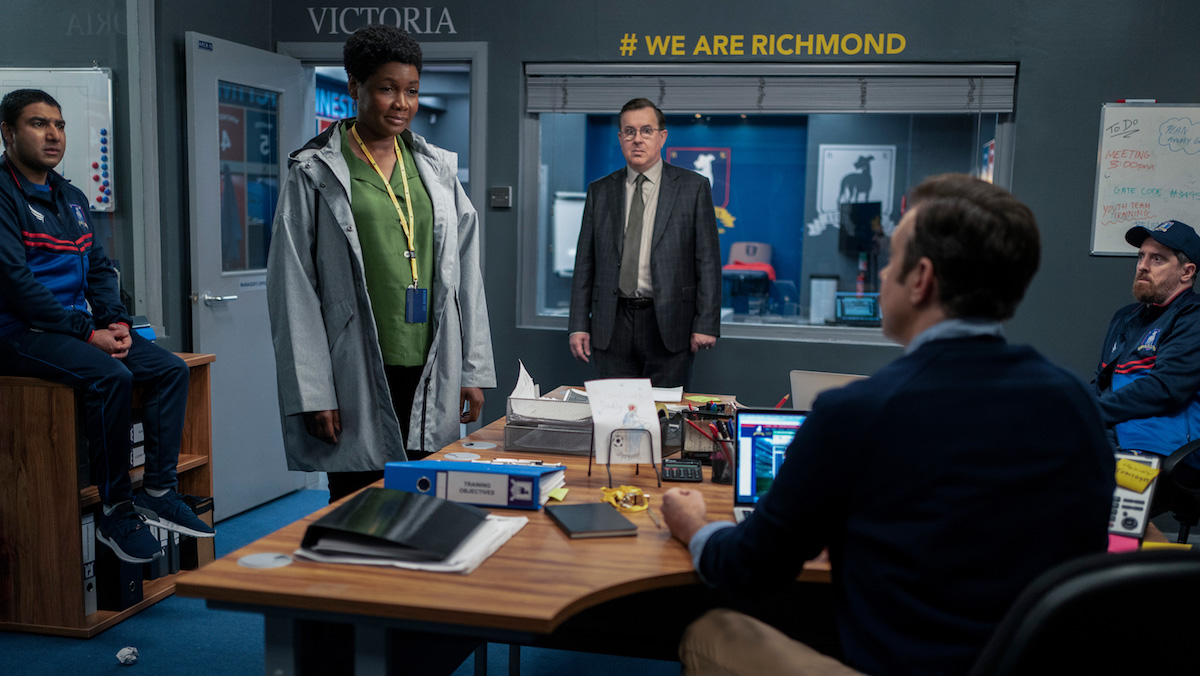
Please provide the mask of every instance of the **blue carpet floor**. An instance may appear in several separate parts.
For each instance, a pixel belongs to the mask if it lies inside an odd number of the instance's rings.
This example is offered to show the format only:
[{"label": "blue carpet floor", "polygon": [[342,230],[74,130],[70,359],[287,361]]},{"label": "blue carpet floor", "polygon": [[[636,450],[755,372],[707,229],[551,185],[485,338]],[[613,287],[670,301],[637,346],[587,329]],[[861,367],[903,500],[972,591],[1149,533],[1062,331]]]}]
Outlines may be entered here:
[{"label": "blue carpet floor", "polygon": [[[16,676],[33,675],[152,674],[156,676],[263,675],[263,617],[252,614],[208,609],[203,601],[172,596],[89,640],[71,639],[0,631],[0,673]],[[614,674],[637,674],[641,676],[663,676],[680,674],[679,663],[652,660],[632,659],[524,647],[521,652],[521,673],[526,676],[546,676],[569,673],[573,676],[610,676]],[[216,554],[221,557],[326,505],[329,492],[320,490],[302,490],[217,524]],[[491,644],[488,653],[489,674],[507,674],[508,646]],[[114,655],[124,646],[138,647],[140,660],[132,666],[121,666]],[[471,657],[455,672],[455,676],[470,676],[475,668]]]}]

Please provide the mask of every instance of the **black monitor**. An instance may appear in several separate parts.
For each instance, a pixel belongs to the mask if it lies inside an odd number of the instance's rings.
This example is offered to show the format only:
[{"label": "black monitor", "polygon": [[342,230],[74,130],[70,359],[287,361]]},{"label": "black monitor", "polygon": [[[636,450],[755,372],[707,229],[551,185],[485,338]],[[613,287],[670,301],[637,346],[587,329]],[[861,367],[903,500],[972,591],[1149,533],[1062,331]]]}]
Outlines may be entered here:
[{"label": "black monitor", "polygon": [[837,323],[853,325],[878,326],[881,321],[878,293],[838,292],[836,296],[835,319]]}]

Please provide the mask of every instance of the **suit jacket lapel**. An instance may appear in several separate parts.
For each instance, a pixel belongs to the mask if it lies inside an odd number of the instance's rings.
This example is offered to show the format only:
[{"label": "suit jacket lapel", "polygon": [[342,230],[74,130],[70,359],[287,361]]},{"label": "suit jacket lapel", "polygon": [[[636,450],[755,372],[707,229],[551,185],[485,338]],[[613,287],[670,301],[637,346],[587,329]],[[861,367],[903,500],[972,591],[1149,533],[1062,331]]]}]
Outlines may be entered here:
[{"label": "suit jacket lapel", "polygon": [[672,166],[664,163],[659,191],[657,208],[652,236],[651,252],[655,249],[664,235],[675,196],[678,190],[677,182],[677,175]]},{"label": "suit jacket lapel", "polygon": [[611,175],[608,190],[610,194],[611,203],[615,205],[609,218],[609,227],[614,244],[614,248],[618,255],[618,261],[623,254],[625,209],[625,180],[626,170],[623,166],[622,169]]}]

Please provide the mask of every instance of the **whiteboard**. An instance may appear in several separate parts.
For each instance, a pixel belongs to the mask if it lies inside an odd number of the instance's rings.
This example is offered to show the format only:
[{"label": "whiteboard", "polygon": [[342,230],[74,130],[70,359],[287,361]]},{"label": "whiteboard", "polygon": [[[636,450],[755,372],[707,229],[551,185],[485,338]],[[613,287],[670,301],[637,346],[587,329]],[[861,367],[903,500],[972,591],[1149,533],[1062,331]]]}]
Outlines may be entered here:
[{"label": "whiteboard", "polygon": [[27,88],[42,89],[56,99],[61,106],[66,128],[66,147],[64,157],[56,170],[86,194],[92,211],[111,212],[116,208],[113,154],[112,74],[109,68],[52,68],[34,69],[0,68],[0,97],[14,90]]},{"label": "whiteboard", "polygon": [[1135,255],[1137,250],[1124,240],[1125,231],[1136,226],[1153,226],[1167,220],[1179,220],[1200,230],[1200,105],[1194,104],[1105,104],[1102,108],[1092,232],[1092,253],[1098,255]]}]

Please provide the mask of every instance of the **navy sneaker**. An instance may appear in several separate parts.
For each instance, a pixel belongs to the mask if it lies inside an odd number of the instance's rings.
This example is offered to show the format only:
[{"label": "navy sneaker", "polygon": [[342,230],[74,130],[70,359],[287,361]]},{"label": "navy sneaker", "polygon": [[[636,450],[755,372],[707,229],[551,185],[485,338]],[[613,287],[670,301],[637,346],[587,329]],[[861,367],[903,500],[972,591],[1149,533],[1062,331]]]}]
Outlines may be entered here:
[{"label": "navy sneaker", "polygon": [[144,490],[135,497],[134,504],[144,514],[148,524],[194,537],[212,537],[216,534],[213,528],[198,518],[192,510],[182,499],[176,489],[169,489],[167,493],[160,497],[153,497]]},{"label": "navy sneaker", "polygon": [[121,560],[131,563],[147,563],[159,558],[163,555],[159,540],[150,533],[142,515],[135,511],[130,501],[125,501],[113,506],[111,513],[107,515],[100,511],[96,539],[110,548]]}]

